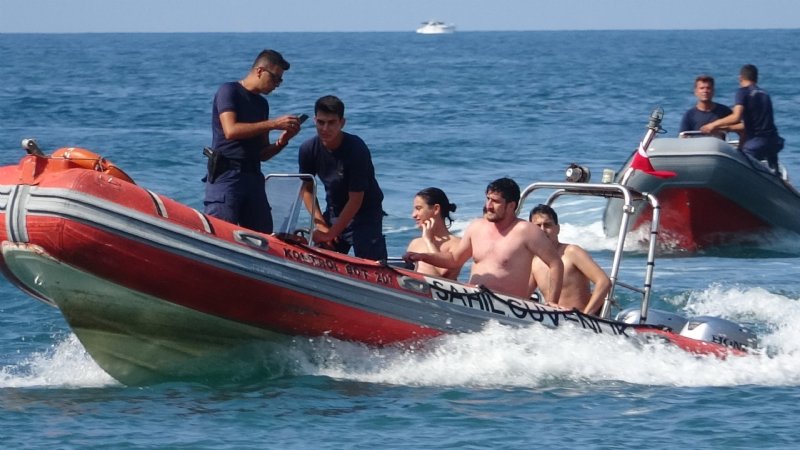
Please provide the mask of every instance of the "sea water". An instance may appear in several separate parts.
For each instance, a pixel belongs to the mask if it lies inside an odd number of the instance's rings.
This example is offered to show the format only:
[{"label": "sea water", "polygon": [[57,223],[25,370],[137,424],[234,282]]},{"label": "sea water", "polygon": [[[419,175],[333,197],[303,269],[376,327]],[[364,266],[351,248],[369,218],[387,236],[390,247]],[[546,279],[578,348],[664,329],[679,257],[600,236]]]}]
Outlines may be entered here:
[{"label": "sea water", "polygon": [[[239,377],[202,383],[168,383],[132,389],[117,383],[94,364],[57,310],[30,298],[3,279],[0,283],[0,441],[9,448],[570,448],[795,448],[800,437],[797,425],[800,415],[800,236],[776,233],[757,246],[740,246],[688,256],[676,251],[656,261],[654,307],[691,315],[716,315],[750,325],[760,333],[762,353],[746,358],[698,358],[662,344],[636,346],[627,341],[568,329],[510,329],[492,324],[479,333],[443,337],[418,348],[375,349],[330,339],[298,339],[280,350],[256,349]],[[398,256],[418,233],[410,217],[413,194],[429,185],[443,188],[458,207],[452,229],[459,234],[481,211],[487,182],[508,175],[524,186],[534,181],[560,181],[570,162],[588,166],[597,181],[605,169],[616,170],[640,142],[652,108],[664,107],[666,135],[675,135],[682,113],[694,104],[693,79],[702,72],[717,77],[717,101],[731,105],[741,64],[754,63],[761,71],[760,85],[772,94],[778,128],[788,144],[780,157],[791,175],[800,174],[800,55],[798,30],[709,31],[468,32],[425,37],[414,33],[138,34],[0,35],[0,164],[15,164],[22,155],[20,139],[34,137],[46,152],[65,146],[87,147],[114,161],[141,185],[198,209],[202,208],[203,146],[210,144],[210,102],[219,83],[242,78],[260,49],[277,48],[292,64],[281,86],[268,97],[273,115],[313,113],[313,103],[320,95],[335,94],[346,102],[347,131],[360,135],[369,145],[385,199],[385,227],[390,255]],[[614,243],[602,233],[602,201],[566,199],[558,204],[563,241],[581,244],[608,270]],[[264,164],[265,172],[296,173],[298,144],[315,133],[308,125],[279,156]],[[623,277],[638,275],[646,262],[634,239]]]}]

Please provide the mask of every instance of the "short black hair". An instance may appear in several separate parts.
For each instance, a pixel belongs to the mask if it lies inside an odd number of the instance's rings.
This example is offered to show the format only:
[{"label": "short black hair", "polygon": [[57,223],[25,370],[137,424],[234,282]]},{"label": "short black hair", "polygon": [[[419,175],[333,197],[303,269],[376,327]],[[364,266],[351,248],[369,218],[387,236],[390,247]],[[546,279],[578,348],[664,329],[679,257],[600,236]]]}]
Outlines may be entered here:
[{"label": "short black hair", "polygon": [[695,82],[695,86],[696,86],[698,82],[705,82],[709,84],[713,88],[715,84],[715,81],[713,77],[709,75],[705,74],[701,74],[696,77]]},{"label": "short black hair", "polygon": [[757,67],[751,64],[745,64],[740,70],[740,75],[743,79],[751,81],[757,84],[758,78],[758,71]]},{"label": "short black hair", "polygon": [[261,51],[255,60],[251,68],[253,69],[267,65],[280,67],[283,71],[289,70],[290,65],[279,52],[269,49]]},{"label": "short black hair", "polygon": [[532,221],[534,215],[539,214],[549,216],[553,221],[555,225],[558,225],[558,218],[557,214],[553,208],[548,205],[543,204],[539,204],[531,210],[528,221]]},{"label": "short black hair", "polygon": [[315,103],[315,114],[319,112],[336,114],[340,119],[344,117],[344,113],[345,109],[344,103],[337,97],[332,95],[328,95],[319,98]]},{"label": "short black hair", "polygon": [[519,205],[520,195],[520,190],[518,184],[513,179],[506,177],[492,181],[486,188],[486,193],[493,192],[499,192],[506,202],[513,202]]}]

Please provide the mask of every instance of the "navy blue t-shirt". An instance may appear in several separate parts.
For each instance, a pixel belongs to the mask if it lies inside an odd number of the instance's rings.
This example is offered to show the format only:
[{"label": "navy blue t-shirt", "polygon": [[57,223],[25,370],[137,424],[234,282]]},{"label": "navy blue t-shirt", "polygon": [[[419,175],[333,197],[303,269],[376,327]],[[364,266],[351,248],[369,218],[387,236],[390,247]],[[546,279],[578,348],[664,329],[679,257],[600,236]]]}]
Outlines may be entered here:
[{"label": "navy blue t-shirt", "polygon": [[298,158],[300,172],[318,176],[325,187],[327,207],[335,216],[339,216],[348,200],[349,192],[364,192],[363,204],[353,219],[372,218],[376,214],[382,214],[382,206],[383,194],[376,179],[370,152],[366,144],[358,136],[343,132],[343,140],[338,149],[331,151],[324,147],[320,138],[316,136],[306,141],[300,146]]},{"label": "navy blue t-shirt", "polygon": [[735,100],[735,105],[741,105],[744,107],[743,118],[747,138],[755,137],[773,137],[779,135],[774,122],[773,110],[770,96],[763,90],[754,84],[750,85],[751,86],[739,88],[736,93]]},{"label": "navy blue t-shirt", "polygon": [[221,85],[214,97],[212,112],[212,146],[215,151],[221,151],[223,156],[232,159],[254,161],[260,161],[260,154],[267,142],[266,135],[261,135],[246,139],[230,140],[225,138],[219,117],[220,112],[235,111],[238,122],[252,123],[267,120],[269,112],[269,106],[267,101],[263,96],[249,92],[238,82],[229,82]]},{"label": "navy blue t-shirt", "polygon": [[707,124],[720,118],[725,117],[731,114],[732,110],[725,105],[714,103],[714,106],[711,111],[701,111],[695,106],[688,110],[684,115],[681,121],[680,128],[680,132],[689,131],[698,131],[702,126]]}]

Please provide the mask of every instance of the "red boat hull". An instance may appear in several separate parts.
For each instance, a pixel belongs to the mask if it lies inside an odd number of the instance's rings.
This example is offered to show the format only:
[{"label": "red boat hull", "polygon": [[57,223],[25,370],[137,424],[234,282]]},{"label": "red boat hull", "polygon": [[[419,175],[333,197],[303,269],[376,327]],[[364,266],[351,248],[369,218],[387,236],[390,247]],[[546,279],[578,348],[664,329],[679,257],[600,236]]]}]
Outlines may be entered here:
[{"label": "red boat hull", "polygon": [[630,337],[660,334],[687,351],[727,355],[733,348],[673,336],[672,332],[587,316],[575,311],[561,311],[529,301],[501,295],[482,288],[426,276],[403,269],[306,246],[290,236],[264,235],[208,216],[105,171],[89,170],[64,159],[27,156],[18,165],[0,168],[0,209],[3,274],[26,292],[58,308],[92,357],[111,375],[127,385],[193,376],[207,371],[215,356],[250,343],[282,343],[298,336],[324,336],[376,346],[416,342],[445,334],[478,331],[490,320],[509,325],[577,326],[592,332]]},{"label": "red boat hull", "polygon": [[[699,250],[728,245],[764,243],[772,234],[785,232],[800,233],[800,195],[788,182],[772,172],[760,162],[748,157],[726,142],[712,137],[695,138],[660,138],[653,141],[647,153],[649,161],[656,170],[674,172],[676,177],[660,178],[630,168],[631,159],[620,169],[617,181],[636,191],[649,193],[657,198],[661,207],[659,243],[662,248],[693,252]],[[604,226],[607,236],[618,236],[620,229],[619,215],[615,212],[620,206],[620,200],[610,199],[604,213]],[[636,231],[651,220],[652,210],[648,207],[641,207],[628,231]]]},{"label": "red boat hull", "polygon": [[[693,252],[701,249],[730,244],[734,242],[744,242],[748,237],[757,236],[771,229],[770,225],[739,205],[709,188],[688,188],[670,187],[661,190],[657,195],[663,212],[660,219],[661,228],[660,237],[665,247],[684,249]],[[647,207],[638,217],[631,229],[635,230],[652,220],[652,208]]]}]

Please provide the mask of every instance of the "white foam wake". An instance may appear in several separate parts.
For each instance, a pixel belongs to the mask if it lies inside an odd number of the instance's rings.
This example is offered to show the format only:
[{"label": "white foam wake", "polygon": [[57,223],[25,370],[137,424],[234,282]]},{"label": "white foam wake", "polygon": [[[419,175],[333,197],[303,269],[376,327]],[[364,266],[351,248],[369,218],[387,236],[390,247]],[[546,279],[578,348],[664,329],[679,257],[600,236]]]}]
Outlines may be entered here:
[{"label": "white foam wake", "polygon": [[800,329],[792,325],[800,319],[800,304],[797,299],[784,297],[759,289],[723,289],[713,286],[704,291],[691,296],[685,311],[695,315],[705,314],[725,317],[738,322],[747,322],[758,329],[763,349],[761,354],[723,359],[695,356],[666,343],[637,344],[633,341],[612,336],[596,335],[577,328],[546,329],[542,327],[519,329],[493,325],[478,333],[443,337],[421,349],[369,349],[355,344],[333,341],[317,344],[315,362],[305,368],[316,374],[368,382],[413,385],[496,387],[511,386],[535,387],[556,383],[575,383],[622,382],[634,384],[680,386],[723,386],[746,385],[793,386],[800,385]]},{"label": "white foam wake", "polygon": [[75,335],[71,334],[65,338],[56,342],[45,352],[35,353],[16,365],[0,368],[0,388],[41,387],[61,388],[86,387],[97,387],[118,384],[96,364],[86,352]]},{"label": "white foam wake", "polygon": [[[417,386],[515,387],[537,387],[567,383],[585,385],[613,382],[649,385],[684,386],[733,386],[737,385],[800,386],[800,328],[795,325],[800,319],[800,299],[774,294],[760,288],[729,288],[713,285],[705,290],[694,292],[673,307],[688,315],[713,315],[748,324],[759,332],[761,354],[722,359],[695,356],[666,343],[639,344],[633,340],[607,335],[598,335],[576,328],[547,329],[543,327],[513,328],[492,324],[480,332],[442,337],[415,347],[395,347],[376,349],[353,343],[324,338],[298,339],[295,347],[282,349],[294,362],[296,375],[316,375],[367,382]],[[40,387],[69,388],[110,386],[118,384],[92,361],[74,334],[70,334],[46,351],[32,355],[16,365],[0,369],[0,387]]]}]

